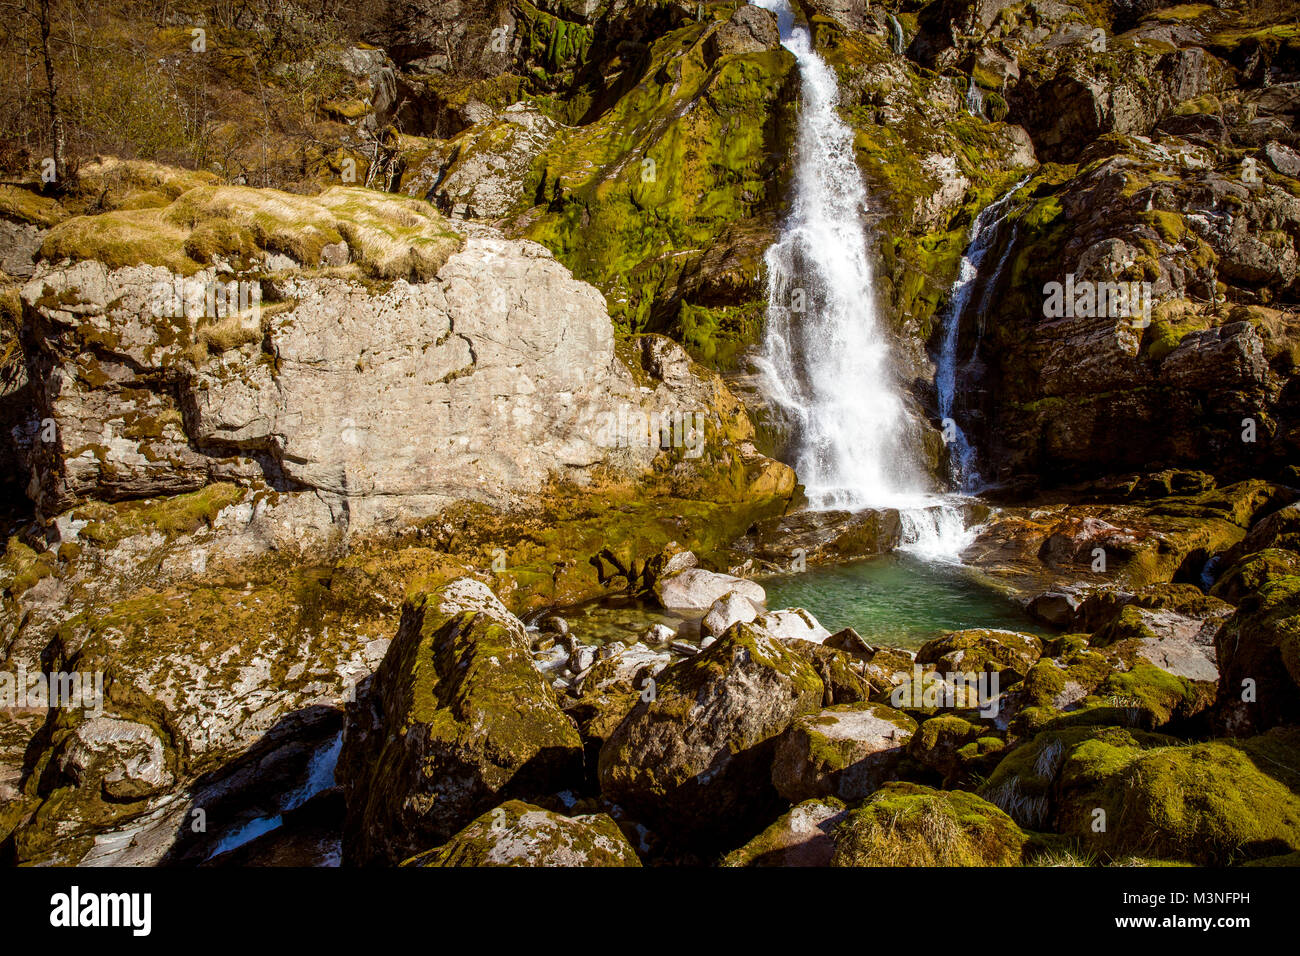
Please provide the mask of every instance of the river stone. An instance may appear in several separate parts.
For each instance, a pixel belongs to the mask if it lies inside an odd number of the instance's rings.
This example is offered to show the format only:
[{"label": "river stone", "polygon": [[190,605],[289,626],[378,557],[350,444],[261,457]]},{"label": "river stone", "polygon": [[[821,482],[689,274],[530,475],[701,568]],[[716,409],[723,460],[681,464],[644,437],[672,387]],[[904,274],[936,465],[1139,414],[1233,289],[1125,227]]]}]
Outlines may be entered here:
[{"label": "river stone", "polygon": [[808,612],[800,607],[767,612],[755,618],[753,624],[779,640],[800,640],[819,644],[832,635]]},{"label": "river stone", "polygon": [[[506,789],[515,794],[555,792],[581,776],[582,747],[577,729],[558,707],[553,691],[531,661],[523,624],[511,614],[492,610],[480,583],[459,581],[453,587],[419,597],[404,610],[402,624],[379,668],[350,706],[337,774],[347,798],[343,848],[347,863],[396,863],[421,850],[443,842],[483,810],[497,803]],[[470,604],[484,605],[481,610],[459,610]]]},{"label": "river stone", "polygon": [[1126,658],[1142,660],[1177,676],[1200,681],[1218,681],[1219,673],[1214,643],[1221,625],[1233,612],[1228,606],[1208,617],[1184,615],[1169,609],[1152,609],[1129,605],[1124,607],[1114,621],[1093,635],[1090,643],[1097,647],[1109,647]]},{"label": "river stone", "polygon": [[1053,626],[1063,628],[1069,627],[1074,623],[1075,615],[1083,599],[1077,594],[1063,589],[1055,589],[1034,595],[1030,600],[1026,609],[1036,619]]},{"label": "river stone", "polygon": [[1043,652],[1042,641],[1034,635],[995,629],[967,629],[947,633],[924,644],[917,652],[916,661],[923,666],[932,665],[941,673],[997,671],[1001,673],[1001,685],[1009,684],[1022,679]]},{"label": "river stone", "polygon": [[783,642],[788,649],[802,657],[813,666],[823,683],[824,691],[822,703],[824,707],[870,700],[878,690],[865,674],[866,665],[836,648],[800,639],[790,639]]},{"label": "river stone", "polygon": [[653,825],[664,826],[673,836],[696,837],[715,847],[756,830],[777,806],[777,796],[770,786],[770,767],[776,739],[796,717],[820,709],[824,687],[811,666],[776,640],[750,625],[738,624],[711,647],[661,672],[652,700],[641,699],[601,749],[598,772],[602,793]]},{"label": "river stone", "polygon": [[715,601],[701,622],[701,630],[703,634],[714,637],[720,636],[735,623],[749,623],[759,615],[761,609],[749,598],[734,589]]},{"label": "river stone", "polygon": [[834,796],[846,801],[859,800],[874,791],[894,773],[917,726],[912,718],[883,704],[860,702],[826,708],[818,713],[797,718],[778,743],[771,773],[773,784],[782,796],[794,803],[816,797]]},{"label": "river stone", "polygon": [[875,653],[875,649],[851,627],[847,627],[836,632],[822,642],[825,646],[841,650],[854,657],[868,662]]},{"label": "river stone", "polygon": [[662,606],[669,610],[707,609],[729,592],[733,591],[757,604],[763,604],[766,600],[765,590],[757,583],[729,575],[693,567],[688,567],[682,570],[663,575],[654,582],[653,589]]},{"label": "river stone", "polygon": [[639,867],[641,861],[609,815],[599,814],[568,817],[516,800],[510,800],[475,819],[443,846],[414,856],[402,865],[429,867]]},{"label": "river stone", "polygon": [[809,799],[794,807],[756,837],[726,857],[721,865],[729,867],[823,867],[829,865],[834,849],[831,833],[845,817],[847,811],[838,799]]},{"label": "river stone", "polygon": [[139,799],[172,785],[173,776],[166,766],[164,749],[156,731],[140,723],[106,717],[96,717],[79,723],[69,739],[63,743],[57,760],[59,768],[79,787],[99,786],[107,797],[118,800]]}]

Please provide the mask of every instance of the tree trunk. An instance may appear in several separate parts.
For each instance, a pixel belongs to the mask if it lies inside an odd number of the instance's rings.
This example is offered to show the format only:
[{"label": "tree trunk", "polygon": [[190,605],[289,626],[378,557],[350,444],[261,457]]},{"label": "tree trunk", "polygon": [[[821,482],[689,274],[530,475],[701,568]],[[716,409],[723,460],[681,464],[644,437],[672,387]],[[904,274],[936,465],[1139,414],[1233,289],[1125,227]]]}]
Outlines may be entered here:
[{"label": "tree trunk", "polygon": [[39,16],[42,53],[46,76],[51,146],[55,170],[54,191],[62,191],[69,187],[65,154],[65,135],[62,117],[57,104],[57,84],[49,40],[51,31],[50,0],[40,0],[40,12]]}]

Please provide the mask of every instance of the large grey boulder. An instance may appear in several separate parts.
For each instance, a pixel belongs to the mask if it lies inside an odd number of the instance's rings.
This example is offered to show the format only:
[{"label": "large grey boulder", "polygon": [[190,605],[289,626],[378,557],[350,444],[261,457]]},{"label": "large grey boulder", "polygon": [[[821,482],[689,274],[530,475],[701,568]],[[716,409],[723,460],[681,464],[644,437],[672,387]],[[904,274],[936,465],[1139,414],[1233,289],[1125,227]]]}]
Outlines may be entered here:
[{"label": "large grey boulder", "polygon": [[576,726],[560,711],[554,693],[532,662],[522,622],[498,606],[482,584],[467,581],[422,597],[407,608],[400,630],[374,677],[365,684],[350,708],[337,774],[347,800],[343,850],[347,862],[393,864],[446,840],[481,813],[506,797],[557,792],[580,780],[583,750]]},{"label": "large grey boulder", "polygon": [[766,603],[766,593],[760,584],[734,576],[693,567],[689,567],[682,570],[661,576],[654,582],[653,589],[655,595],[664,608],[672,610],[709,609],[720,599],[731,591],[758,604]]},{"label": "large grey boulder", "polygon": [[752,830],[777,803],[769,778],[775,740],[796,717],[820,709],[824,686],[811,665],[777,641],[749,625],[739,624],[706,650],[666,669],[602,746],[598,769],[602,793],[672,837],[694,837],[719,846]]},{"label": "large grey boulder", "polygon": [[[332,503],[354,529],[391,525],[432,513],[455,499],[507,503],[513,495],[538,489],[556,470],[581,471],[603,461],[647,462],[659,449],[605,446],[600,417],[640,401],[630,375],[614,355],[613,331],[600,293],[577,280],[541,246],[480,231],[441,267],[434,282],[397,281],[380,293],[348,279],[295,275],[275,279],[274,296],[288,306],[264,310],[263,328],[229,329],[221,350],[195,353],[190,332],[152,314],[157,288],[175,280],[163,267],[139,266],[110,270],[93,260],[44,270],[22,290],[26,307],[36,312],[49,358],[33,415],[55,422],[56,441],[37,443],[33,456],[34,496],[43,509],[54,513],[82,500],[130,498],[192,491],[218,478],[254,484],[268,475]],[[210,271],[193,278],[200,285],[220,279]]]}]

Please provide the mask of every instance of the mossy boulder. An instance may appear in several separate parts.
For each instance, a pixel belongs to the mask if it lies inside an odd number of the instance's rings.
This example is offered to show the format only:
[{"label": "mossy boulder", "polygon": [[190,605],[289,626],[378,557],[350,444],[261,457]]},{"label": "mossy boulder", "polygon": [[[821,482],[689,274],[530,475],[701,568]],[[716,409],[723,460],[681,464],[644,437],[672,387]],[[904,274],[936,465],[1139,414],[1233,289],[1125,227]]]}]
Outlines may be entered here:
[{"label": "mossy boulder", "polygon": [[559,709],[553,692],[532,662],[522,624],[505,610],[484,585],[463,579],[415,600],[404,610],[402,624],[380,667],[348,709],[348,724],[337,770],[349,806],[344,831],[344,859],[354,863],[396,862],[447,839],[470,820],[505,797],[554,792],[581,780],[582,744],[576,727]]},{"label": "mossy boulder", "polygon": [[1216,717],[1224,728],[1234,734],[1250,734],[1281,724],[1300,724],[1300,576],[1286,576],[1269,580],[1258,592],[1243,599],[1236,612],[1222,627],[1215,638],[1221,677],[1219,698],[1216,704]]},{"label": "mossy boulder", "polygon": [[1013,750],[999,765],[982,793],[1024,826],[1071,836],[1087,851],[1111,858],[1137,855],[1217,866],[1300,848],[1300,771],[1296,770],[1300,731],[1282,727],[1255,738],[1188,744],[1171,737],[1112,727],[1054,729]]},{"label": "mossy boulder", "polygon": [[847,812],[843,802],[831,798],[806,800],[791,809],[749,842],[726,856],[721,865],[727,867],[820,867],[829,865],[834,851],[833,830],[844,818]]},{"label": "mossy boulder", "polygon": [[778,742],[771,771],[772,783],[781,795],[792,802],[818,797],[834,796],[846,801],[854,801],[867,796],[895,774],[918,724],[912,718],[883,704],[863,702],[834,706],[797,718]]},{"label": "mossy boulder", "polygon": [[1006,753],[981,791],[981,795],[1005,811],[1021,826],[1033,830],[1050,830],[1055,820],[1058,804],[1057,784],[1061,768],[1068,755],[1083,743],[1096,741],[1106,746],[1131,750],[1146,747],[1176,745],[1176,738],[1117,727],[1058,727],[1042,732]]},{"label": "mossy boulder", "polygon": [[898,782],[886,784],[846,817],[833,834],[835,845],[831,866],[1006,866],[1020,863],[1027,840],[1026,835],[1006,813],[984,799],[965,791],[941,791],[912,783]]},{"label": "mossy boulder", "polygon": [[788,649],[807,660],[815,669],[824,686],[823,705],[827,707],[839,704],[848,704],[870,700],[877,691],[865,673],[865,665],[855,661],[846,651],[798,638],[791,638],[783,642]]},{"label": "mossy boulder", "polygon": [[479,816],[442,846],[411,857],[402,865],[428,867],[639,867],[641,861],[609,815],[599,814],[568,817],[516,800],[511,800]]},{"label": "mossy boulder", "polygon": [[917,664],[932,665],[941,673],[966,672],[1000,672],[1001,683],[1008,684],[1021,680],[1042,654],[1042,641],[1034,635],[995,629],[968,629],[947,633],[924,644],[917,652]]},{"label": "mossy boulder", "polygon": [[1133,853],[1209,865],[1220,865],[1300,850],[1300,770],[1296,770],[1300,747],[1300,730],[1280,728],[1265,735],[1241,741],[1219,740],[1184,746],[1145,748],[1098,740],[1083,742],[1068,755],[1059,772],[1059,802],[1055,822],[1058,830],[1110,855]]},{"label": "mossy boulder", "polygon": [[942,775],[944,786],[951,787],[973,772],[989,768],[1006,745],[998,733],[985,725],[967,720],[957,715],[940,715],[924,721],[909,742],[908,753],[918,763]]},{"label": "mossy boulder", "polygon": [[1251,595],[1259,592],[1265,585],[1278,578],[1290,576],[1300,576],[1300,554],[1293,550],[1284,550],[1276,548],[1266,548],[1247,555],[1230,565],[1215,582],[1210,593],[1232,604],[1239,604]]},{"label": "mossy boulder", "polygon": [[1214,649],[1214,640],[1219,627],[1232,613],[1232,607],[1220,601],[1221,607],[1205,617],[1192,617],[1170,610],[1152,610],[1131,605],[1124,607],[1113,621],[1094,635],[1090,642],[1093,646],[1105,648],[1121,659],[1133,663],[1143,662],[1188,679],[1214,682],[1219,676]]},{"label": "mossy boulder", "polygon": [[780,804],[769,778],[776,738],[799,716],[820,710],[824,688],[813,667],[778,641],[743,623],[699,654],[667,668],[600,750],[599,777],[602,792],[648,823],[665,828],[665,834],[693,838],[720,849],[756,829]]}]

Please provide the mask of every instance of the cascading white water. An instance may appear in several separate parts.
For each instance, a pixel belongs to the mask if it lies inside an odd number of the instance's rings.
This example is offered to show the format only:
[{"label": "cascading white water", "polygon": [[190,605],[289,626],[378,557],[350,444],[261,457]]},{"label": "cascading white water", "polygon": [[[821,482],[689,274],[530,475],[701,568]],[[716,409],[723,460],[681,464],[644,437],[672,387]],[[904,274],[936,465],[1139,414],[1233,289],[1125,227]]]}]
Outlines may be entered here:
[{"label": "cascading white water", "polygon": [[902,27],[900,22],[894,14],[889,14],[888,19],[891,26],[891,46],[892,52],[896,55],[902,55],[905,47],[905,39]]},{"label": "cascading white water", "polygon": [[917,454],[923,425],[907,412],[893,368],[889,344],[878,313],[864,220],[869,196],[855,159],[853,131],[838,117],[839,90],[835,75],[813,48],[808,30],[797,24],[787,0],[760,0],[755,4],[777,14],[783,45],[797,58],[802,93],[791,209],[779,241],[767,250],[768,290],[767,328],[759,366],[767,393],[794,425],[795,465],[813,509],[892,507],[902,511],[906,545],[929,556],[955,556],[969,541],[962,508],[935,495]]},{"label": "cascading white water", "polygon": [[954,408],[957,373],[959,332],[982,266],[1000,226],[1009,211],[1012,198],[1027,180],[1027,176],[976,216],[969,233],[968,245],[960,264],[958,276],[951,289],[945,317],[936,373],[936,384],[939,412],[951,440],[949,463],[950,477],[959,491],[970,492],[976,490],[980,482],[974,449],[954,416]]},{"label": "cascading white water", "polygon": [[965,99],[968,112],[974,116],[983,116],[984,100],[983,92],[980,90],[972,76],[969,81]]}]

